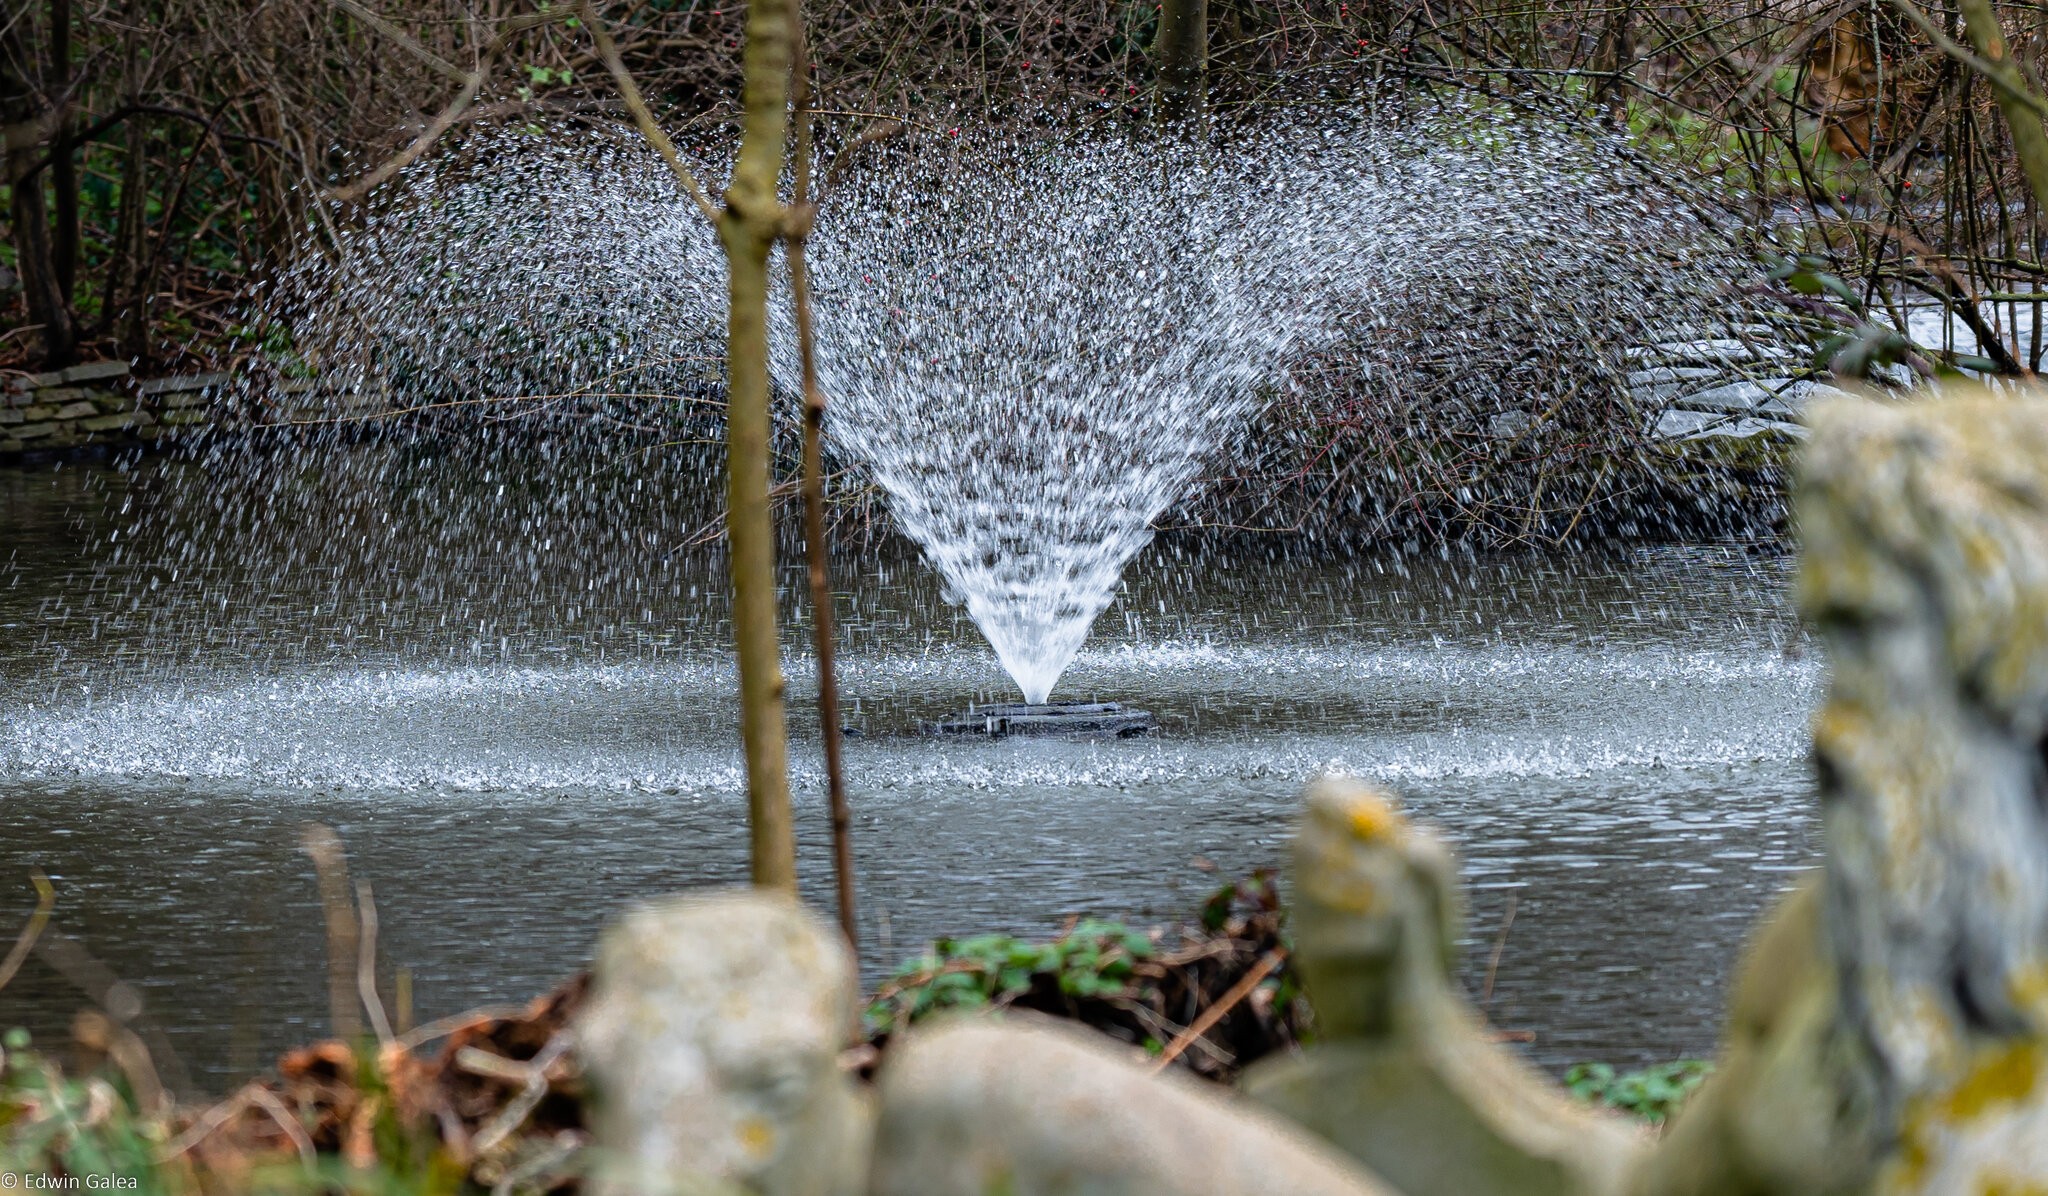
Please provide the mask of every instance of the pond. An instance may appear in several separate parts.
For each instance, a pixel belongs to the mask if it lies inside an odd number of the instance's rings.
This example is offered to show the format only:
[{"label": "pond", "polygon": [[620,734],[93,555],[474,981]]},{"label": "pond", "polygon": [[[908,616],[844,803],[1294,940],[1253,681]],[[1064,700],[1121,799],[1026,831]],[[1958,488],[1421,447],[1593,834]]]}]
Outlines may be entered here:
[{"label": "pond", "polygon": [[[8,939],[34,902],[27,875],[43,869],[61,894],[55,926],[130,984],[198,1084],[216,1090],[326,1028],[323,922],[299,828],[331,824],[377,895],[385,969],[409,971],[419,1019],[532,996],[585,963],[599,928],[632,900],[745,877],[744,795],[720,560],[699,538],[706,479],[652,488],[641,471],[367,448],[253,468],[148,462],[0,470],[0,918]],[[1161,540],[1143,554],[1054,697],[1119,699],[1159,716],[1155,737],[1110,743],[935,741],[915,728],[977,701],[1015,699],[993,654],[913,555],[891,545],[838,563],[864,969],[871,983],[933,936],[998,930],[1049,936],[1074,913],[1162,923],[1186,917],[1224,876],[1280,864],[1302,785],[1330,768],[1383,780],[1458,849],[1470,908],[1463,977],[1490,1020],[1551,1069],[1585,1058],[1640,1063],[1711,1050],[1728,972],[1760,909],[1816,858],[1805,730],[1823,675],[1788,605],[1789,557],[1728,545],[1487,556],[1429,550],[1309,560]],[[831,883],[800,573],[788,572],[785,609],[803,892],[829,910]],[[43,961],[33,961],[0,996],[0,1021],[57,1037],[84,998]]]}]

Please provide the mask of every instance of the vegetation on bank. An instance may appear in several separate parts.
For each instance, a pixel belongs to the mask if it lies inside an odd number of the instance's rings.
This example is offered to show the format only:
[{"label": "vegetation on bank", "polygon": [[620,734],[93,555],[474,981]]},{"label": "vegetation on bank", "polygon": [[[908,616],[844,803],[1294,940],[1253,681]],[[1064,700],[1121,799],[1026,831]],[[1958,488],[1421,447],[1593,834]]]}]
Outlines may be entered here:
[{"label": "vegetation on bank", "polygon": [[[18,1027],[0,1039],[0,1173],[117,1178],[124,1190],[170,1194],[219,1191],[396,1195],[481,1191],[542,1193],[575,1190],[588,1163],[583,1078],[566,1031],[585,998],[588,978],[580,977],[515,1014],[465,1016],[386,1040],[327,1041],[288,1052],[271,1072],[208,1107],[175,1103],[165,1094],[139,1037],[97,1010],[81,1013],[70,1049],[85,1065],[68,1069]],[[1217,889],[1189,925],[1146,933],[1117,921],[1081,920],[1043,943],[998,935],[938,941],[881,985],[864,1009],[862,1036],[842,1062],[860,1075],[871,1075],[897,1034],[928,1015],[968,1009],[1025,1009],[1078,1022],[1149,1052],[1159,1068],[1178,1067],[1223,1084],[1254,1060],[1313,1037],[1313,1016],[1290,967],[1283,912],[1270,876],[1257,875]],[[1573,1067],[1565,1081],[1575,1095],[1656,1124],[1662,1122],[1705,1075],[1704,1063],[1683,1061],[1620,1075],[1602,1063]]]},{"label": "vegetation on bank", "polygon": [[[103,354],[136,360],[144,369],[226,364],[259,351],[276,330],[247,325],[241,303],[292,259],[366,216],[360,200],[399,163],[491,121],[619,125],[630,114],[580,4],[522,6],[493,24],[453,1],[399,6],[292,0],[250,14],[228,0],[145,0],[108,8],[39,0],[0,28],[0,122],[11,130],[0,188],[10,215],[0,269],[0,364],[39,368]],[[1212,3],[1198,72],[1176,77],[1204,90],[1211,111],[1289,103],[1358,103],[1396,91],[1477,94],[1578,122],[1629,130],[1638,153],[1699,177],[1787,250],[1819,254],[1864,294],[1890,290],[1942,304],[1994,334],[2003,373],[2039,366],[2014,340],[2044,285],[2039,249],[2028,236],[2028,168],[2000,112],[2008,89],[1964,64],[1974,39],[1989,16],[2017,65],[2040,75],[2044,18],[2038,4],[1984,0],[1821,9],[1703,4],[1658,11],[1574,2],[1532,11],[1490,0],[1240,3]],[[1012,0],[955,10],[904,0],[861,0],[804,14],[822,147],[859,137],[872,115],[936,127],[1064,109],[1088,119],[1148,114],[1163,78],[1158,4]],[[705,0],[636,0],[592,9],[610,30],[618,62],[662,121],[692,133],[732,121],[746,6]]]}]

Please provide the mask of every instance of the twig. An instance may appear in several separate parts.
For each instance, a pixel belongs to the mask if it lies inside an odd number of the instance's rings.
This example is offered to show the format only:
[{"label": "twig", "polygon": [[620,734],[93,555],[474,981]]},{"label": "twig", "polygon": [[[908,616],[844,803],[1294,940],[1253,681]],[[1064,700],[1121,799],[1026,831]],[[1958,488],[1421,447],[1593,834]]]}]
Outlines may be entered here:
[{"label": "twig", "polygon": [[353,973],[359,953],[358,925],[349,904],[347,866],[338,835],[330,828],[320,824],[309,824],[302,833],[302,849],[314,862],[325,913],[328,944],[330,1005],[333,1033],[348,1042],[360,1037],[363,1028],[357,1015]]},{"label": "twig", "polygon": [[475,1009],[437,1019],[417,1027],[399,1036],[396,1040],[398,1045],[408,1050],[412,1050],[476,1021],[515,1017],[523,1011],[517,1006],[494,1006]]},{"label": "twig", "polygon": [[316,1152],[312,1142],[289,1108],[266,1088],[259,1084],[254,1084],[249,1087],[251,1099],[267,1113],[293,1143],[304,1165],[310,1168],[316,1164]]},{"label": "twig", "polygon": [[252,1082],[228,1098],[210,1107],[183,1132],[164,1146],[155,1157],[158,1163],[168,1162],[186,1153],[255,1101],[251,1091],[261,1086]]},{"label": "twig", "polygon": [[23,963],[50,920],[56,898],[55,891],[44,872],[31,872],[30,880],[38,895],[38,903],[6,958],[0,961],[0,989],[4,989]]},{"label": "twig", "polygon": [[518,34],[547,23],[568,19],[574,12],[566,10],[527,14],[511,19],[480,54],[478,67],[463,77],[462,87],[450,102],[412,143],[381,165],[348,185],[327,189],[326,198],[339,203],[354,203],[421,157],[461,116],[473,101],[494,67],[496,58]]},{"label": "twig", "polygon": [[841,718],[836,671],[835,612],[830,582],[822,452],[827,399],[817,377],[813,308],[806,249],[815,214],[810,187],[813,124],[807,43],[799,20],[795,42],[794,99],[796,122],[794,205],[785,212],[784,241],[798,336],[804,402],[801,453],[801,484],[808,579],[812,608],[821,733],[826,770],[839,921],[850,951],[858,961],[858,926],[850,835],[851,816],[842,761]]},{"label": "twig", "polygon": [[590,0],[583,0],[577,10],[590,33],[599,58],[611,75],[622,99],[644,137],[653,146],[708,222],[717,227],[721,212],[696,177],[683,162],[677,149],[653,115],[637,85],[625,66],[607,28],[598,17]]},{"label": "twig", "polygon": [[1206,1009],[1163,1050],[1151,1069],[1155,1073],[1162,1071],[1255,990],[1288,956],[1286,947],[1275,947],[1267,953],[1217,1001]]},{"label": "twig", "polygon": [[1496,974],[1517,910],[1517,894],[1510,892],[1502,923],[1490,955],[1482,989],[1481,1005],[1489,1003],[1493,993]]},{"label": "twig", "polygon": [[378,991],[376,981],[376,950],[378,919],[370,883],[365,880],[357,882],[356,888],[360,927],[356,977],[357,990],[380,1044],[390,1046],[395,1039]]},{"label": "twig", "polygon": [[496,1078],[509,1078],[506,1074],[516,1068],[524,1070],[519,1077],[525,1085],[521,1092],[486,1126],[472,1140],[473,1149],[479,1154],[486,1153],[518,1128],[545,1097],[550,1087],[547,1071],[573,1046],[573,1034],[566,1029],[557,1032],[533,1058],[524,1064],[516,1064],[473,1048],[465,1048],[458,1053],[458,1062],[467,1066],[479,1062],[473,1056],[482,1056],[510,1066],[496,1074]]}]

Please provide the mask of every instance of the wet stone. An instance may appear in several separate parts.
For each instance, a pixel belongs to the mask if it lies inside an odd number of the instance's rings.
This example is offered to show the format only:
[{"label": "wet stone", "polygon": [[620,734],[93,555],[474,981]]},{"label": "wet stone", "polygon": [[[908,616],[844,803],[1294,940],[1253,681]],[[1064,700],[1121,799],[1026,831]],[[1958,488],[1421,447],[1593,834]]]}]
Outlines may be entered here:
[{"label": "wet stone", "polygon": [[81,421],[79,426],[89,432],[103,432],[137,427],[155,421],[145,412],[134,411],[122,413],[103,415],[98,417]]},{"label": "wet stone", "polygon": [[175,376],[145,381],[138,386],[138,393],[145,395],[155,395],[186,391],[198,391],[225,386],[230,380],[230,375],[223,373]]},{"label": "wet stone", "polygon": [[124,377],[130,373],[128,363],[119,361],[102,361],[73,366],[63,371],[61,375],[63,381],[70,383],[101,380]]},{"label": "wet stone", "polygon": [[67,403],[56,412],[55,418],[59,420],[74,420],[99,414],[99,409],[91,401],[81,400]]}]

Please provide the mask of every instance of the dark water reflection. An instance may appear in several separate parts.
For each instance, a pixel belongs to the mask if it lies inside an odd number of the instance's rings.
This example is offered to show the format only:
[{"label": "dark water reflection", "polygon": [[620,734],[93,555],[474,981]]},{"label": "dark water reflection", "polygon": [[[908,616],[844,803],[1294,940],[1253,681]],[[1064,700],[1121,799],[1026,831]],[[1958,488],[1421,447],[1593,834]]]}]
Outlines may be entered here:
[{"label": "dark water reflection", "polygon": [[[744,810],[717,561],[686,545],[702,514],[674,496],[635,495],[625,475],[579,474],[573,485],[483,481],[476,470],[368,450],[324,471],[233,473],[151,464],[134,474],[74,467],[0,473],[0,912],[10,927],[32,904],[26,873],[47,870],[63,895],[57,924],[145,992],[148,1009],[209,1088],[325,1027],[324,949],[309,863],[295,851],[300,825],[334,824],[379,896],[386,964],[411,970],[421,1018],[529,996],[584,962],[597,929],[626,901],[745,875]],[[1206,559],[1163,543],[1144,556],[1056,697],[1118,697],[1161,714],[1160,737],[1114,745],[937,743],[903,731],[1008,687],[991,655],[913,561],[871,559],[842,566],[846,693],[862,736],[849,746],[869,977],[934,935],[1001,929],[1042,935],[1078,911],[1162,921],[1186,915],[1215,881],[1197,857],[1227,872],[1279,864],[1301,785],[1329,767],[1384,779],[1459,848],[1471,905],[1467,982],[1479,992],[1506,912],[1514,910],[1486,1010],[1498,1026],[1534,1031],[1537,1061],[1645,1061],[1710,1050],[1730,964],[1756,913],[1813,854],[1804,724],[1820,679],[1786,607],[1787,562],[1718,548],[1552,557],[1365,558],[1335,565],[1282,565],[1245,550]],[[802,871],[810,899],[830,900],[801,624],[790,628]],[[80,998],[35,962],[0,997],[0,1020],[58,1034]]]}]

